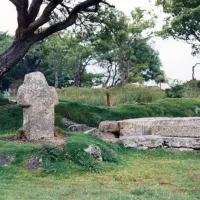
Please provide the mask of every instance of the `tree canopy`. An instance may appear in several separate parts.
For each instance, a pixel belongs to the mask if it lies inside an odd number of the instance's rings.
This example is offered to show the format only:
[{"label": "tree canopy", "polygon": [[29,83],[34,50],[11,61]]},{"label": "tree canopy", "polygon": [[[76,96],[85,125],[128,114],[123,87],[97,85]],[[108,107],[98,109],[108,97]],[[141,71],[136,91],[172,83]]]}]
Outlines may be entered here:
[{"label": "tree canopy", "polygon": [[199,15],[200,11],[200,1],[198,0],[179,0],[173,1],[161,0],[157,0],[157,4],[162,6],[163,7],[163,11],[167,14],[166,22],[164,26],[163,25],[163,29],[160,33],[164,38],[168,37],[172,37],[175,39],[186,41],[188,43],[192,45],[193,50],[193,54],[195,55],[200,53],[200,19]]},{"label": "tree canopy", "polygon": [[24,56],[28,51],[31,46],[35,43],[44,39],[56,32],[66,29],[73,25],[82,25],[88,19],[88,15],[92,13],[96,14],[102,5],[112,7],[107,1],[103,0],[31,0],[33,1],[25,0],[9,0],[15,6],[17,11],[17,15],[18,27],[16,31],[14,41],[10,47],[4,52],[0,56],[0,77],[4,74],[17,64]]}]

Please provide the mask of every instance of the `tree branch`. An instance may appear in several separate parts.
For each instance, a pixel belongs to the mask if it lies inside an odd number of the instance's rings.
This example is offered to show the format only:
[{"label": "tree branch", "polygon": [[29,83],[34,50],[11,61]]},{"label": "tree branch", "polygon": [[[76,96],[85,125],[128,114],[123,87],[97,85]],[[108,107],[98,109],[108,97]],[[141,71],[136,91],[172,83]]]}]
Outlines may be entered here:
[{"label": "tree branch", "polygon": [[27,0],[9,0],[15,5],[17,12],[17,18],[18,24],[18,28],[16,32],[16,38],[21,39],[22,39],[26,31],[26,29],[28,25],[28,13],[27,9],[28,11],[29,1]]},{"label": "tree branch", "polygon": [[43,2],[43,0],[32,0],[32,2],[29,9],[28,14],[29,19],[29,23],[32,23],[36,18],[39,12],[41,6]]},{"label": "tree branch", "polygon": [[63,2],[63,0],[51,0],[44,10],[41,16],[35,21],[30,24],[28,28],[28,32],[33,32],[38,29],[38,28],[46,23],[50,20],[50,16],[52,12],[59,4]]},{"label": "tree branch", "polygon": [[101,1],[102,0],[85,0],[74,7],[70,13],[67,19],[61,22],[55,24],[51,26],[45,30],[41,33],[37,34],[33,37],[31,41],[36,42],[45,38],[54,33],[67,28],[74,24],[75,24],[76,21],[80,12],[85,11],[85,13],[87,9],[93,6],[98,6]]},{"label": "tree branch", "polygon": [[115,6],[110,4],[107,2],[103,0],[101,1],[104,5],[105,4],[110,7],[113,8],[115,8]]}]

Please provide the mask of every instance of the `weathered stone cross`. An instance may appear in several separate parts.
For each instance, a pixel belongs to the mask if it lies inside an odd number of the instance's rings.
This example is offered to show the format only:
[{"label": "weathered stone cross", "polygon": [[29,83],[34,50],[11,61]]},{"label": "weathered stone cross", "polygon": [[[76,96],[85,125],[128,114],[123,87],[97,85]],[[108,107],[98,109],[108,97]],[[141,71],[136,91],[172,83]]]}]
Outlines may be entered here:
[{"label": "weathered stone cross", "polygon": [[32,140],[49,139],[54,137],[54,108],[57,103],[58,105],[58,99],[57,94],[55,88],[49,86],[44,76],[41,72],[34,72],[26,75],[24,82],[20,87],[18,91],[17,98],[17,104],[23,108],[23,130],[25,135],[28,140]]}]

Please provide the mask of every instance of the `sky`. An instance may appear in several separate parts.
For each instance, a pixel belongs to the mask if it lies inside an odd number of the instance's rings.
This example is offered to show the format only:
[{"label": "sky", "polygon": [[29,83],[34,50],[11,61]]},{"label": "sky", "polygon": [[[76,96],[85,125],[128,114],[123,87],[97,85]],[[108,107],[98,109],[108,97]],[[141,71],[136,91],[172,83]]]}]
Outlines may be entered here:
[{"label": "sky", "polygon": [[[163,66],[162,68],[165,72],[167,77],[171,79],[177,79],[182,81],[186,81],[191,80],[192,76],[192,66],[196,63],[200,61],[200,59],[192,56],[191,53],[191,45],[187,44],[182,41],[178,41],[171,39],[164,40],[160,38],[156,38],[152,40],[155,42],[154,47],[160,54],[160,58]],[[13,35],[17,26],[16,16],[16,12],[15,8],[9,0],[1,0],[0,13],[0,31],[9,31],[7,32]],[[115,5],[117,9],[122,10],[125,14],[129,15],[131,11],[136,7],[140,7],[147,10],[153,10],[158,13],[160,18],[157,23],[157,26],[161,28],[162,24],[163,14],[159,13],[158,9],[154,7],[152,0],[150,4],[149,0],[108,0],[109,3]],[[198,67],[195,72],[196,78],[200,80],[200,66],[198,70]]]}]

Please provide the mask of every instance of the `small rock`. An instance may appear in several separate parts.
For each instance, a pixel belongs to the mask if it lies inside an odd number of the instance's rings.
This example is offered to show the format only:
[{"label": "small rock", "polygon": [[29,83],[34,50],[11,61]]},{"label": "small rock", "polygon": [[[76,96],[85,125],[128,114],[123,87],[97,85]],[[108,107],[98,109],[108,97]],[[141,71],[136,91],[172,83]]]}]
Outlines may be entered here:
[{"label": "small rock", "polygon": [[15,155],[12,155],[0,154],[0,165],[7,166],[9,166],[11,163],[16,157]]},{"label": "small rock", "polygon": [[99,124],[99,130],[102,132],[107,133],[111,132],[109,133],[116,133],[120,131],[120,128],[117,121],[104,121]]},{"label": "small rock", "polygon": [[91,145],[86,149],[84,149],[84,151],[91,154],[95,160],[100,161],[104,161],[102,159],[101,150],[98,146],[92,145]]},{"label": "small rock", "polygon": [[42,158],[39,156],[34,156],[30,158],[25,168],[27,170],[31,171],[39,169],[43,168],[42,167]]},{"label": "small rock", "polygon": [[67,130],[67,132],[83,132],[88,130],[88,127],[86,125],[82,124],[74,124],[70,126],[69,126]]}]

